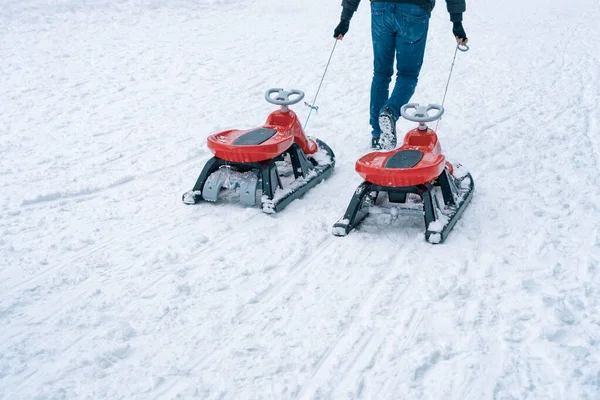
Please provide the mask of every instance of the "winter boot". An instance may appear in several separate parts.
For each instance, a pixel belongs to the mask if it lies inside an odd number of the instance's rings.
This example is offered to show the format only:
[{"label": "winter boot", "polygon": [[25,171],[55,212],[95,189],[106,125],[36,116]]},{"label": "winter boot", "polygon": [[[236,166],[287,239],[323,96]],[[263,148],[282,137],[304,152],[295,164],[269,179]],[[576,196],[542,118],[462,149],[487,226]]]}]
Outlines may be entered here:
[{"label": "winter boot", "polygon": [[379,116],[379,125],[381,130],[380,143],[382,150],[392,150],[396,147],[397,143],[396,130],[396,118],[392,112],[389,108],[384,108],[381,112]]},{"label": "winter boot", "polygon": [[372,136],[371,146],[372,150],[380,151],[382,148],[380,144],[380,136]]}]

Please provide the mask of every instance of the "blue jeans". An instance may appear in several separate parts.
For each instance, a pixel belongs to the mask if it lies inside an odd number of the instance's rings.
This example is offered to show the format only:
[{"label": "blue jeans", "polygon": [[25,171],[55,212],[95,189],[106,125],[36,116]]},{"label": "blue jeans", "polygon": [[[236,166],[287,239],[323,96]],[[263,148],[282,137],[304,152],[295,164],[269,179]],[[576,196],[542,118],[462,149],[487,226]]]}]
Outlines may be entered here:
[{"label": "blue jeans", "polygon": [[[379,127],[378,118],[382,109],[389,108],[398,120],[401,106],[408,103],[415,91],[424,56],[430,15],[423,9],[413,4],[405,3],[377,2],[371,4],[372,22],[372,38],[374,58],[374,74],[371,88],[370,121],[373,136],[379,136],[381,132]],[[394,57],[397,61],[397,69],[396,82],[390,97],[389,88],[393,73]]]}]

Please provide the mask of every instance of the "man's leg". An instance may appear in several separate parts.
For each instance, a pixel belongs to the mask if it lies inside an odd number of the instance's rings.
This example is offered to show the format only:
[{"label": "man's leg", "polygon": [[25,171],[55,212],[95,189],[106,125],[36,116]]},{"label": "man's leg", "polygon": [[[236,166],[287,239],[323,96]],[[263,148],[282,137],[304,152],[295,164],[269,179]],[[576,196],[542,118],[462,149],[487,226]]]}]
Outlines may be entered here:
[{"label": "man's leg", "polygon": [[426,44],[429,22],[429,14],[418,6],[410,4],[398,4],[396,10],[395,16],[397,27],[397,32],[395,44],[397,64],[397,73],[396,82],[391,96],[384,106],[389,109],[397,120],[400,114],[400,108],[409,102],[416,88],[420,71],[422,66]]},{"label": "man's leg", "polygon": [[373,3],[371,6],[372,19],[371,23],[374,60],[374,72],[371,89],[370,100],[370,123],[372,127],[372,135],[377,138],[381,133],[378,120],[380,110],[388,99],[390,82],[393,74],[396,40],[395,25],[393,11],[393,5],[382,3]]}]

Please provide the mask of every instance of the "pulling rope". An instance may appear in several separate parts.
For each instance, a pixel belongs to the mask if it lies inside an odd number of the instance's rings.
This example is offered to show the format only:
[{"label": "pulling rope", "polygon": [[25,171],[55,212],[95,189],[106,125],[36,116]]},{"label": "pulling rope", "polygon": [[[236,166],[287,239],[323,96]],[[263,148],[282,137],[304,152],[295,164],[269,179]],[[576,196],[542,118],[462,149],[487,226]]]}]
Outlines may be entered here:
[{"label": "pulling rope", "polygon": [[[442,104],[441,104],[443,108],[445,101],[448,90],[452,75],[454,66],[458,51],[461,50],[459,51],[465,52],[469,50],[469,47],[466,45],[463,46],[465,47],[461,47],[460,44],[457,44],[454,55],[449,75],[444,94]],[[437,120],[435,132],[436,131],[437,132],[441,118]]]},{"label": "pulling rope", "polygon": [[336,47],[338,40],[336,39],[331,53],[321,80],[314,99],[312,104],[305,102],[305,105],[309,107],[310,111],[304,126],[305,131],[313,110],[317,112],[319,107],[315,106],[318,96],[320,90],[322,85],[329,66]]}]

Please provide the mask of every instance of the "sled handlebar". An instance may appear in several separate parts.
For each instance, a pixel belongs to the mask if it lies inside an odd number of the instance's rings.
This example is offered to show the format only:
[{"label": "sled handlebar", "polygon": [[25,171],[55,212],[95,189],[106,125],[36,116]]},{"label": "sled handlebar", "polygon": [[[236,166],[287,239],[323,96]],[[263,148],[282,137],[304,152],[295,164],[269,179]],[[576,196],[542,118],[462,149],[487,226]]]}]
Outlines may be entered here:
[{"label": "sled handlebar", "polygon": [[[431,104],[423,106],[419,104],[415,103],[411,103],[404,105],[401,109],[401,116],[410,121],[421,123],[432,122],[439,119],[444,114],[444,110],[443,106],[435,104]],[[438,111],[433,115],[429,115],[429,112],[433,110]],[[409,113],[409,110],[414,110],[412,109],[416,110],[412,113]]]},{"label": "sled handlebar", "polygon": [[[286,106],[296,104],[302,100],[305,96],[304,92],[294,89],[287,91],[281,88],[273,88],[266,91],[265,96],[266,101],[272,104],[283,106]],[[299,96],[296,98],[290,98],[293,96]],[[276,94],[275,98],[272,94]]]}]

